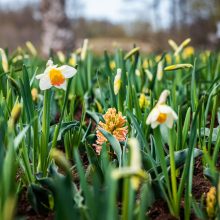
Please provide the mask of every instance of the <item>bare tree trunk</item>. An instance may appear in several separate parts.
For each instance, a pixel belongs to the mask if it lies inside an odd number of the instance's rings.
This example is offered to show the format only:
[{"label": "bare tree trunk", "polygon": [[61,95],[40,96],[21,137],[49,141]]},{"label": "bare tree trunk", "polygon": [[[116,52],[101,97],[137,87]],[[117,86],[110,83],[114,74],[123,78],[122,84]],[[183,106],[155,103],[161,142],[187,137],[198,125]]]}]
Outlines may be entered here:
[{"label": "bare tree trunk", "polygon": [[68,50],[73,49],[74,43],[74,35],[72,30],[68,19],[65,13],[65,0],[41,0],[41,7],[43,20],[42,25],[43,25],[42,44],[42,50],[43,54],[48,55],[50,50],[51,49],[55,51],[62,50]]}]

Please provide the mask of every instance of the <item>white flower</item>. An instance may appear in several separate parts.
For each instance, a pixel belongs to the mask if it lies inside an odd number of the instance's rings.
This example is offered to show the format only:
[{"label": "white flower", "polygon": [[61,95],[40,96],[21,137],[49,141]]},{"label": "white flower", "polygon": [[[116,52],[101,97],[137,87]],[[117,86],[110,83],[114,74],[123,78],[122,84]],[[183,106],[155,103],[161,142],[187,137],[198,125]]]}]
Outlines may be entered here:
[{"label": "white flower", "polygon": [[158,81],[162,80],[163,74],[163,61],[161,61],[158,63],[157,70],[157,77]]},{"label": "white flower", "polygon": [[151,126],[153,129],[157,127],[157,126],[161,124],[165,124],[168,128],[172,128],[173,126],[174,120],[177,120],[178,118],[177,114],[174,111],[171,107],[165,104],[168,94],[169,96],[169,92],[168,90],[164,90],[161,95],[157,104],[152,110],[148,116],[146,123],[149,124],[151,124]]},{"label": "white flower", "polygon": [[88,46],[88,39],[84,39],[83,45],[81,53],[81,60],[85,60],[87,54]]},{"label": "white flower", "polygon": [[45,90],[49,89],[53,86],[57,88],[60,88],[66,90],[67,83],[66,79],[73,77],[76,73],[77,71],[76,69],[72,67],[67,65],[63,65],[59,67],[56,66],[58,65],[53,65],[53,61],[52,60],[48,60],[46,67],[46,68],[43,74],[40,74],[36,76],[36,79],[39,79],[40,81],[39,85],[41,90]]},{"label": "white flower", "polygon": [[0,54],[2,63],[2,67],[4,71],[4,72],[8,72],[9,70],[8,62],[7,57],[5,52],[1,47],[0,49]]},{"label": "white flower", "polygon": [[33,56],[36,56],[37,55],[37,51],[33,44],[29,41],[27,41],[26,44],[27,47],[30,52]]},{"label": "white flower", "polygon": [[117,73],[114,80],[114,91],[115,95],[117,95],[120,89],[121,85],[121,71],[122,71],[119,67],[117,70]]}]

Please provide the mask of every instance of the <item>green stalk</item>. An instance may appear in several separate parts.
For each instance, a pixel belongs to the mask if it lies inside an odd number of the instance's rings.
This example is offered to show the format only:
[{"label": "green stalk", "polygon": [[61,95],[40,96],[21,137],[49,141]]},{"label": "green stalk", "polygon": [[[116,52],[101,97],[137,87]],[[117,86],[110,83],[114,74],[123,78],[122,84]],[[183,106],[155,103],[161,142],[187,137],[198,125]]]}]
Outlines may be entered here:
[{"label": "green stalk", "polygon": [[62,110],[61,115],[59,119],[59,121],[58,125],[55,126],[55,130],[52,142],[52,148],[55,148],[57,143],[57,139],[59,132],[62,122],[64,114],[65,109],[68,99],[69,92],[70,90],[70,86],[73,78],[70,78],[68,82],[67,88],[64,101]]},{"label": "green stalk", "polygon": [[209,155],[211,150],[212,137],[213,131],[215,120],[216,113],[217,109],[217,96],[218,98],[217,94],[214,99],[212,114],[210,126],[210,131],[208,143],[208,149]]},{"label": "green stalk", "polygon": [[171,129],[169,132],[169,149],[170,159],[171,175],[171,182],[173,198],[173,208],[174,214],[177,218],[179,215],[178,206],[177,189],[176,173],[175,160],[174,150],[173,137],[173,133]]},{"label": "green stalk", "polygon": [[44,176],[46,173],[46,163],[48,154],[48,150],[49,132],[50,112],[50,102],[51,92],[50,90],[46,90],[44,93],[43,113],[42,118],[42,131],[41,142],[39,159],[38,170],[39,171],[43,172]]},{"label": "green stalk", "polygon": [[122,216],[122,220],[128,220],[129,218],[128,214],[129,212],[129,191],[130,179],[126,178],[125,180],[124,178],[123,189],[123,203]]}]

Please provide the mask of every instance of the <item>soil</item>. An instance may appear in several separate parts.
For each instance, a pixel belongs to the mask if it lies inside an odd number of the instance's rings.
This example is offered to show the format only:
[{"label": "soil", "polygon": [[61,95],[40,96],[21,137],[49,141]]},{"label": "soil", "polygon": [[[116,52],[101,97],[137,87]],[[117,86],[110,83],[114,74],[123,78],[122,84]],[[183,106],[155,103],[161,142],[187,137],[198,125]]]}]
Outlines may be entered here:
[{"label": "soil", "polygon": [[[208,179],[205,178],[203,174],[203,170],[202,159],[198,158],[195,162],[193,178],[192,192],[193,196],[196,200],[199,200],[202,196],[202,195],[207,193],[209,190],[211,186],[211,184]],[[152,207],[149,211],[148,215],[150,219],[159,220],[176,220],[176,218],[172,216],[169,212],[168,206],[167,206],[166,202],[161,199],[155,202]],[[184,200],[182,200],[181,208],[180,213],[180,220],[184,219]],[[193,220],[198,220],[198,219],[193,212],[190,219]]]},{"label": "soil", "polygon": [[[199,158],[195,161],[195,165],[193,179],[193,186],[192,193],[194,198],[198,200],[199,200],[204,193],[206,194],[209,190],[211,186],[211,184],[208,179],[204,178],[203,171],[202,160],[203,159]],[[31,206],[27,199],[27,193],[25,189],[21,192],[18,202],[17,214],[16,216],[20,217],[25,216],[27,220],[50,220],[54,219],[54,213],[50,212],[50,213],[44,215],[36,213],[32,207]],[[156,201],[148,212],[148,216],[152,219],[157,220],[175,220],[176,218],[171,215],[167,206],[166,202],[161,199],[160,199]],[[184,201],[182,201],[180,213],[180,219],[184,219]],[[194,214],[192,214],[191,219],[194,220],[198,220]],[[76,180],[77,179],[75,175],[77,174],[73,171],[73,177],[74,175]],[[85,158],[81,158],[85,163]]]},{"label": "soil", "polygon": [[27,190],[24,188],[21,192],[18,200],[18,204],[16,217],[25,217],[26,220],[53,220],[54,218],[54,213],[50,212],[43,215],[44,214],[40,214],[36,213],[34,209],[33,209],[28,201],[27,196]]}]

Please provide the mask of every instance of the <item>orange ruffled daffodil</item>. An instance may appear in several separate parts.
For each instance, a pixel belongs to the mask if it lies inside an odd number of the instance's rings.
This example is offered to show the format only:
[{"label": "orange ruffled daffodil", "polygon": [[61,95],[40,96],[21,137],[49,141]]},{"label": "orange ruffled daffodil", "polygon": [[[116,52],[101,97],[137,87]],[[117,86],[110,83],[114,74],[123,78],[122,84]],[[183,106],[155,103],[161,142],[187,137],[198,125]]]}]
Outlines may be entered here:
[{"label": "orange ruffled daffodil", "polygon": [[67,79],[72,77],[76,74],[77,70],[76,69],[72,67],[67,65],[63,65],[59,67],[56,66],[58,65],[54,65],[52,60],[48,60],[46,69],[45,69],[44,73],[37,75],[36,78],[40,80],[39,86],[41,90],[45,90],[49,89],[53,86],[57,88],[66,90],[67,83]]}]

